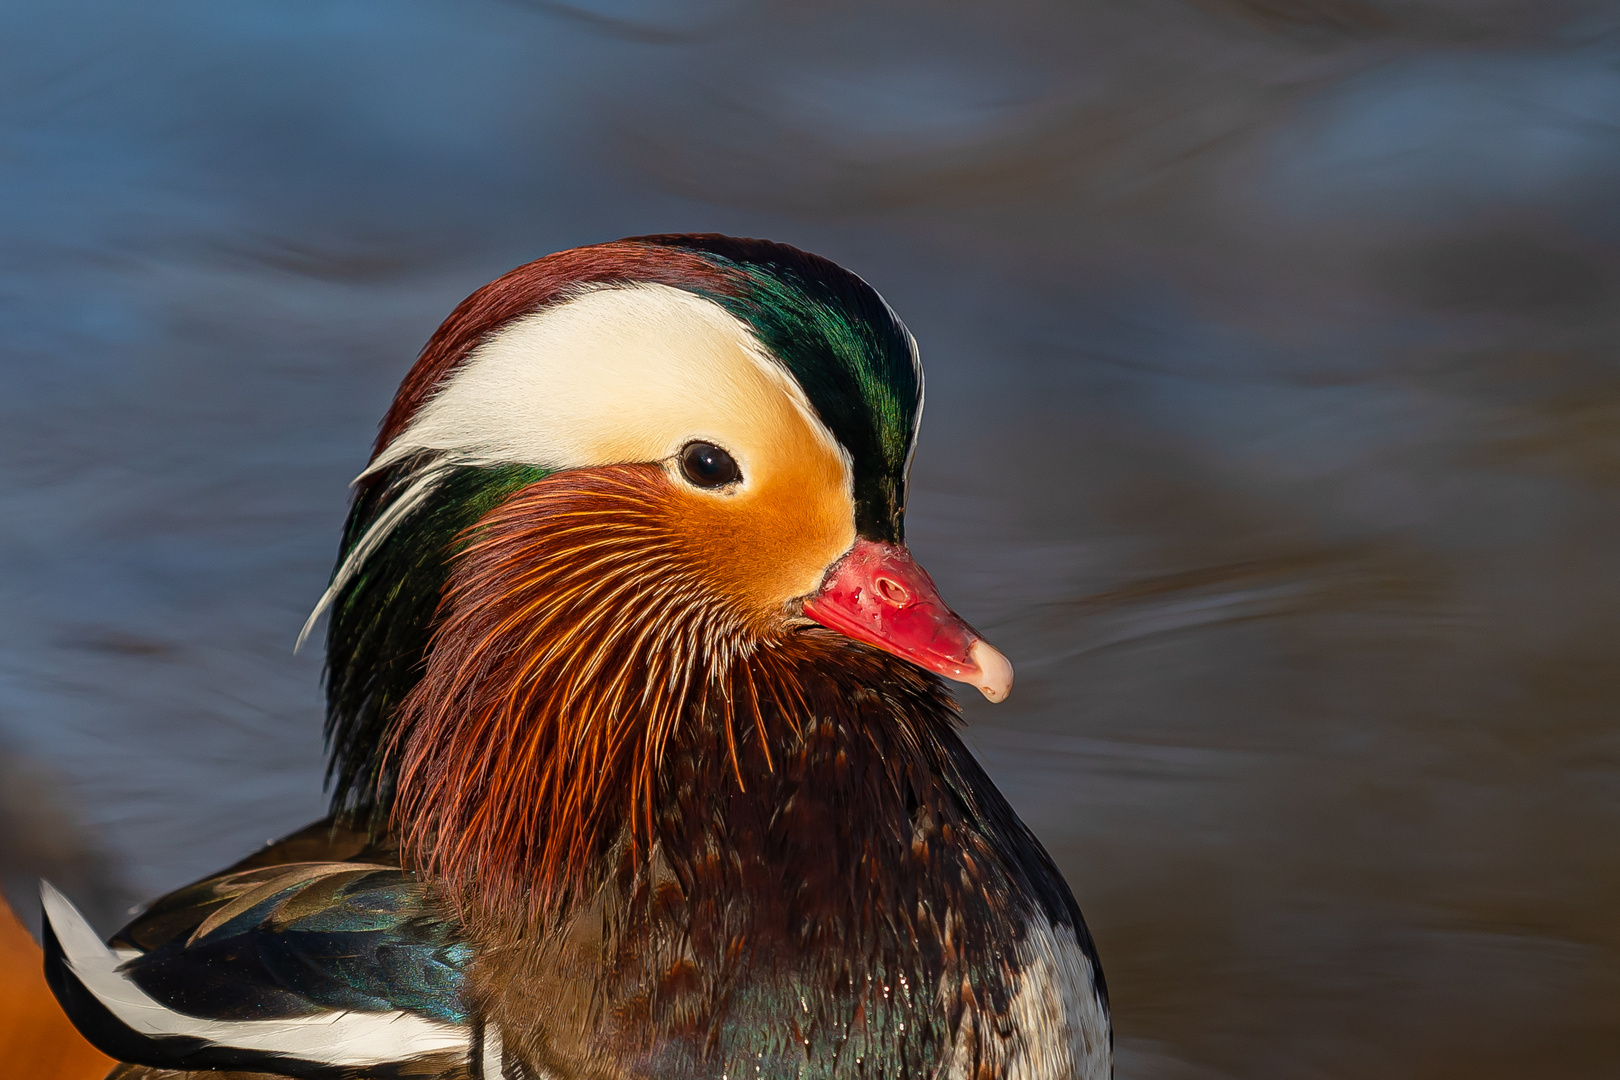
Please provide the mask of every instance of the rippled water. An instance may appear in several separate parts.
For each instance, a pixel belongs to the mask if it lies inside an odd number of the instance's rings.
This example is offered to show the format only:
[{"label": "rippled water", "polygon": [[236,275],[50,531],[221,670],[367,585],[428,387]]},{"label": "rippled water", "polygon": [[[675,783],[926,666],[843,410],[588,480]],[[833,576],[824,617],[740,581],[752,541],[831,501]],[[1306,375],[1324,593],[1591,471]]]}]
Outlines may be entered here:
[{"label": "rippled water", "polygon": [[0,867],[14,896],[42,871],[68,884],[109,925],[126,905],[209,870],[321,812],[318,659],[289,647],[329,568],[350,478],[413,351],[462,295],[510,266],[561,247],[643,232],[711,229],[787,240],[839,259],[880,288],[921,338],[931,383],[911,518],[913,545],[948,597],[1016,661],[1019,688],[1004,707],[966,702],[973,744],[1060,861],[1093,925],[1113,987],[1124,1080],[1620,1076],[1620,205],[1620,5],[1550,0],[1085,0],[1045,3],[578,2],[54,3],[0,8]]}]

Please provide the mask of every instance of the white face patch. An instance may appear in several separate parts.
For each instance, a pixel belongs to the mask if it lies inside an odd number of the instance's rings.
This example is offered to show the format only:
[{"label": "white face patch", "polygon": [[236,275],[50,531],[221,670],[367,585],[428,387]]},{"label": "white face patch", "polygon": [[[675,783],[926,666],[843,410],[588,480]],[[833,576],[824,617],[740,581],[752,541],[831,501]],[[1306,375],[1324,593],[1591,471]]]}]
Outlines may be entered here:
[{"label": "white face patch", "polygon": [[711,442],[728,450],[741,467],[743,484],[766,479],[788,425],[808,428],[831,453],[848,458],[821,422],[795,381],[766,355],[746,325],[709,300],[666,285],[640,284],[590,291],[538,313],[515,320],[481,345],[366,471],[369,475],[422,450],[447,452],[468,462],[530,464],[558,469],[668,460],[691,441]]}]

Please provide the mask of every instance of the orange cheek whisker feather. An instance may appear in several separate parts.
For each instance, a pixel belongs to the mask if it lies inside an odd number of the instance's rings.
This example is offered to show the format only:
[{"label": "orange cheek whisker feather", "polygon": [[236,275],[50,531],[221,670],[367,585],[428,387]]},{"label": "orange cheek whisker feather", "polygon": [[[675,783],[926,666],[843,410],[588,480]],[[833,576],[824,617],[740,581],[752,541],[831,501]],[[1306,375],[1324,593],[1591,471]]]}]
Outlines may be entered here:
[{"label": "orange cheek whisker feather", "polygon": [[733,601],[706,583],[703,554],[686,549],[667,479],[656,466],[628,465],[554,475],[522,489],[479,521],[455,562],[424,674],[404,701],[389,752],[400,764],[395,820],[410,858],[424,868],[495,908],[516,904],[545,913],[592,884],[581,877],[625,826],[638,846],[650,836],[662,758],[672,737],[695,716],[721,725],[737,783],[744,784],[735,728],[739,709],[765,742],[765,700],[754,680],[764,675],[777,712],[789,715],[776,684],[785,682],[789,696],[802,700],[790,673],[763,654],[761,632]]}]

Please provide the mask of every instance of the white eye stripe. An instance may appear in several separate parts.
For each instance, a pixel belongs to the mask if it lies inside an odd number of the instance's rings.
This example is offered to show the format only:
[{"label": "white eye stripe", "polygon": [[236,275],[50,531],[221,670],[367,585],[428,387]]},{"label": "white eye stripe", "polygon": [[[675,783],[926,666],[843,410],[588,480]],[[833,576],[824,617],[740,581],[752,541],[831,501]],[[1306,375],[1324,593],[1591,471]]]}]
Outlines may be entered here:
[{"label": "white eye stripe", "polygon": [[366,471],[371,474],[423,450],[447,452],[488,461],[522,463],[558,468],[663,460],[696,438],[727,447],[748,474],[772,428],[793,414],[821,444],[847,462],[848,455],[822,423],[797,383],[764,353],[748,326],[711,301],[669,286],[646,284],[593,290],[537,314],[516,320],[481,345]]}]

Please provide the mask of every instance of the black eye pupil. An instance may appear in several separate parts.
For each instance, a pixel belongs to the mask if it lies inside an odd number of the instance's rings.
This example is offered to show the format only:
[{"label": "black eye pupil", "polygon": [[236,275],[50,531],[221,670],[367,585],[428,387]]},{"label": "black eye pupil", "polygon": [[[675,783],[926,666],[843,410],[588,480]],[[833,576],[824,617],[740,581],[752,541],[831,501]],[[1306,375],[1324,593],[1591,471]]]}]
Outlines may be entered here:
[{"label": "black eye pupil", "polygon": [[740,469],[729,453],[716,445],[703,442],[694,442],[686,446],[681,453],[682,470],[687,479],[697,486],[709,488],[725,485],[741,479]]}]

